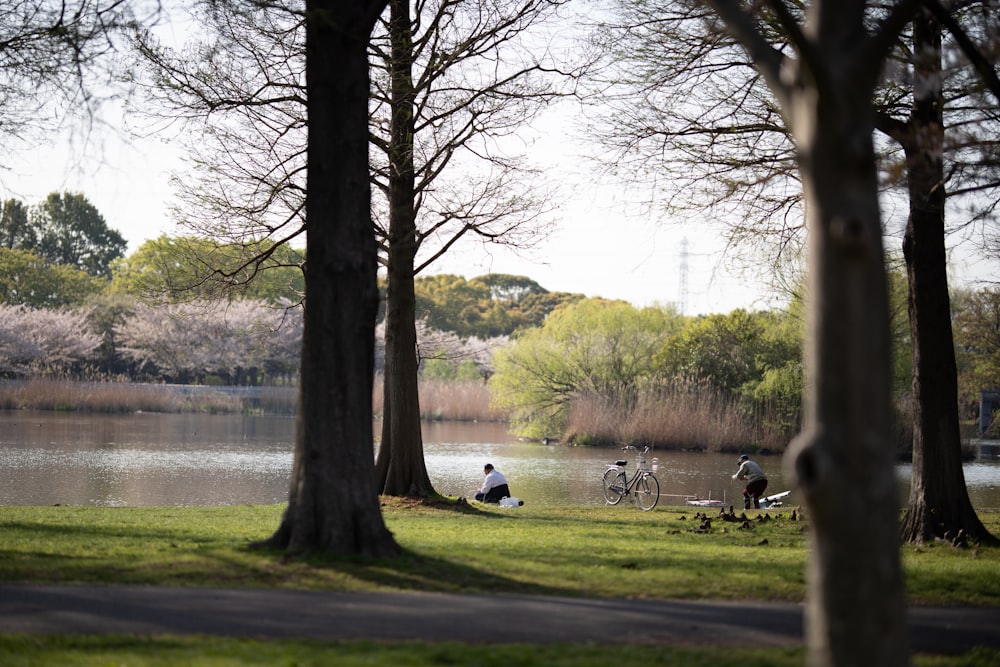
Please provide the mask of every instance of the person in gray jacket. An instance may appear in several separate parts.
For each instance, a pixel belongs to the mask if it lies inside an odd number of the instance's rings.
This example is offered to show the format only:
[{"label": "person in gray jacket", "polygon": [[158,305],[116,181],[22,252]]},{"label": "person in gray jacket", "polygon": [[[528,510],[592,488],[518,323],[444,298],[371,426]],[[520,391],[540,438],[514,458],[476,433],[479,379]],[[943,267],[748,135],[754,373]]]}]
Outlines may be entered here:
[{"label": "person in gray jacket", "polygon": [[752,500],[754,509],[760,509],[760,497],[766,489],[768,480],[761,467],[746,455],[741,455],[738,459],[739,470],[731,477],[735,480],[746,480],[747,483],[743,491],[744,509],[750,509]]}]

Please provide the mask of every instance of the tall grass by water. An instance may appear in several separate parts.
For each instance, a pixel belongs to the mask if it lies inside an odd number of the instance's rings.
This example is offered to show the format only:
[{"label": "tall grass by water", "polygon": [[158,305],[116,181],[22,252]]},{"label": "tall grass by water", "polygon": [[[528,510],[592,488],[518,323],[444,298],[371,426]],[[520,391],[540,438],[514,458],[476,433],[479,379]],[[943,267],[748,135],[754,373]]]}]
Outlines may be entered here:
[{"label": "tall grass by water", "polygon": [[[419,384],[419,398],[421,418],[427,421],[466,421],[503,422],[507,421],[507,414],[490,406],[490,392],[486,383],[476,380],[422,380]],[[380,374],[376,379],[373,400],[373,412],[379,416],[383,410],[383,379]]]},{"label": "tall grass by water", "polygon": [[[661,449],[729,451],[783,450],[788,437],[781,431],[761,427],[761,420],[747,416],[734,399],[724,397],[704,386],[686,386],[682,390],[641,394],[632,405],[624,406],[617,402],[593,398],[576,398],[570,406],[568,430],[553,437],[582,444],[654,444]],[[295,414],[298,395],[298,387],[233,387],[151,384],[112,381],[88,382],[41,378],[20,381],[0,380],[0,409],[20,409],[109,413],[160,412],[191,412],[232,414]],[[508,414],[493,407],[488,384],[474,380],[425,380],[418,385],[422,420],[435,421],[507,422]],[[377,375],[373,389],[373,414],[377,417],[383,412],[383,376]]]},{"label": "tall grass by water", "polygon": [[220,387],[189,385],[148,384],[116,381],[90,382],[38,378],[21,381],[0,381],[0,409],[66,411],[108,413],[156,412],[175,413],[181,412],[287,414],[295,413],[296,389],[291,387]]},{"label": "tall grass by water", "polygon": [[620,402],[603,398],[582,398],[573,402],[569,415],[567,437],[579,441],[595,441],[599,443],[650,444],[662,449],[700,450],[716,452],[769,450],[782,452],[788,440],[786,429],[766,426],[767,421],[759,415],[748,415],[737,399],[713,389],[708,383],[693,381],[680,381],[668,387],[641,392],[631,404],[624,405]]}]

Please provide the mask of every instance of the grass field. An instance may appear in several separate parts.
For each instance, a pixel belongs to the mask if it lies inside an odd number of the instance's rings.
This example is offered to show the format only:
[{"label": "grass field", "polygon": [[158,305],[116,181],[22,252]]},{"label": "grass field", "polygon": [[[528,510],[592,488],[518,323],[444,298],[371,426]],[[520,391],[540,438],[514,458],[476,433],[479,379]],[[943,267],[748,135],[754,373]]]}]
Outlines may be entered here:
[{"label": "grass field", "polygon": [[[659,508],[646,514],[632,507],[523,507],[511,510],[443,501],[424,503],[384,499],[384,519],[405,552],[397,558],[375,562],[348,558],[289,558],[283,554],[249,549],[250,542],[266,537],[278,526],[281,506],[174,508],[0,507],[0,581],[9,582],[62,583],[119,583],[197,586],[270,587],[323,590],[419,590],[467,593],[517,593],[577,596],[802,601],[809,519],[782,509],[750,513],[749,527],[713,517],[707,529],[694,515],[698,508]],[[337,664],[414,665],[461,664],[496,665],[601,665],[631,653],[630,660],[683,665],[801,665],[805,655],[799,651],[671,650],[651,647],[607,648],[581,645],[557,650],[536,646],[507,647],[488,658],[476,646],[350,643],[335,645],[306,642],[247,642],[201,638],[62,638],[0,637],[0,664],[133,665],[185,664],[222,665],[277,664],[328,664],[334,651]],[[986,545],[961,550],[940,543],[901,549],[908,594],[911,603],[1000,605],[1000,548]],[[1000,659],[998,652],[982,651],[951,657],[918,656],[920,665],[996,665]],[[1000,534],[1000,514],[983,514],[983,521],[994,534]]]}]

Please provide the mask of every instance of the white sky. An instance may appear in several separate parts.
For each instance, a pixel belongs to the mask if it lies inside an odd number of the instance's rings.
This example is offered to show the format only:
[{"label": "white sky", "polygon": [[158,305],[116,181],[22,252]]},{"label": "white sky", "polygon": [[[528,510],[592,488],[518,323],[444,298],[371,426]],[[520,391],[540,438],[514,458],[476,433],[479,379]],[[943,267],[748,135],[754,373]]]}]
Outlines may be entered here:
[{"label": "white sky", "polygon": [[[457,247],[435,265],[430,273],[452,273],[469,278],[492,272],[527,276],[549,290],[582,293],[588,296],[623,299],[639,306],[661,304],[684,305],[684,314],[725,313],[737,308],[758,309],[781,305],[781,298],[768,294],[752,276],[734,274],[723,259],[721,238],[707,224],[671,225],[629,214],[630,207],[613,188],[584,184],[561,204],[556,229],[533,250],[519,256],[496,246],[488,250],[478,245]],[[170,174],[184,167],[180,154],[157,139],[138,139],[127,142],[102,131],[85,145],[79,138],[65,137],[54,146],[40,146],[12,157],[0,172],[0,199],[15,197],[32,206],[53,191],[81,192],[96,207],[109,226],[127,238],[129,254],[147,240],[163,234],[179,234],[169,215],[168,204],[171,198]],[[952,265],[952,282],[1000,279],[996,263],[956,253]],[[581,175],[559,173],[561,158],[549,154],[548,178],[578,181]],[[686,240],[687,290],[682,296],[682,255]],[[559,137],[539,143],[539,151],[550,150]]]},{"label": "white sky", "polygon": [[[689,225],[667,224],[634,213],[635,208],[613,185],[593,183],[575,149],[580,142],[567,130],[573,122],[549,116],[539,124],[539,137],[533,142],[531,158],[547,164],[547,178],[574,187],[555,214],[556,230],[532,251],[519,256],[496,246],[488,251],[478,244],[455,248],[431,268],[431,273],[453,273],[469,278],[491,272],[528,276],[547,289],[626,300],[638,306],[665,304],[681,305],[685,314],[728,312],[736,308],[760,309],[783,304],[780,295],[769,294],[753,276],[735,274],[722,254],[723,245],[718,230],[701,221]],[[81,192],[95,206],[110,226],[128,239],[130,253],[151,237],[179,233],[169,215],[170,174],[185,167],[180,153],[156,138],[127,139],[101,127],[85,143],[76,132],[68,131],[49,146],[39,146],[8,157],[0,166],[0,199],[17,198],[32,206],[53,191]],[[953,254],[951,282],[959,283],[1000,277],[996,262],[969,258],[971,253],[960,251]],[[191,28],[185,17],[174,14],[160,26],[162,38],[180,43]],[[900,215],[905,222],[905,210],[885,212],[889,228],[898,227]],[[109,125],[117,125],[121,118],[108,118]],[[686,274],[686,289],[682,291],[682,273]],[[898,241],[890,238],[887,243],[898,247]]]},{"label": "white sky", "polygon": [[[494,246],[488,251],[477,245],[457,248],[436,264],[430,273],[453,273],[469,278],[491,272],[528,276],[549,290],[628,300],[636,305],[681,304],[682,249],[687,238],[687,286],[684,313],[693,314],[765,307],[760,291],[741,277],[730,275],[720,264],[721,241],[705,229],[662,224],[630,216],[614,189],[584,184],[564,202],[554,216],[559,221],[554,232],[533,250],[521,256]],[[82,192],[104,217],[108,225],[127,238],[129,254],[147,240],[163,234],[178,234],[168,210],[171,197],[170,174],[185,167],[180,153],[156,138],[125,139],[105,129],[96,131],[86,141],[70,131],[52,146],[39,146],[11,157],[0,173],[0,198],[17,198],[32,206],[54,191]],[[538,143],[535,157],[550,164],[546,176],[559,182],[578,181],[583,176],[557,173],[567,158],[545,153],[556,150],[569,137],[551,137]]]},{"label": "white sky", "polygon": [[[469,278],[492,272],[527,276],[549,290],[628,300],[635,305],[674,304],[686,314],[725,313],[737,308],[758,309],[782,305],[781,297],[768,294],[753,277],[732,273],[722,254],[722,241],[717,231],[704,222],[684,226],[667,224],[630,212],[636,209],[614,185],[594,183],[573,148],[577,142],[552,121],[542,123],[542,136],[531,145],[531,158],[546,164],[546,177],[567,186],[568,194],[555,215],[556,229],[533,250],[520,256],[498,247],[456,246],[432,268],[431,273],[453,273]],[[81,192],[129,243],[128,252],[133,252],[145,241],[160,235],[179,233],[169,215],[170,174],[185,167],[180,153],[156,138],[128,139],[104,129],[95,131],[85,143],[76,132],[68,132],[51,146],[38,146],[10,157],[5,165],[0,165],[0,199],[17,198],[32,206],[53,191]],[[952,262],[952,283],[1000,277],[995,262],[963,259]],[[686,291],[682,294],[682,254],[686,246]],[[906,211],[885,211],[892,229],[893,221]]]}]

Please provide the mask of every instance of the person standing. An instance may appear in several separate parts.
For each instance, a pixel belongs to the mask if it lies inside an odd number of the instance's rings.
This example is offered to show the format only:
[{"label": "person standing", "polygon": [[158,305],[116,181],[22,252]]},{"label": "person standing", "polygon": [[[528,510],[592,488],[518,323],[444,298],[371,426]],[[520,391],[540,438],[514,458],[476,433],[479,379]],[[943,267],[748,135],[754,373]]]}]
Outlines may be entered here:
[{"label": "person standing", "polygon": [[502,498],[511,496],[506,477],[491,464],[487,463],[484,468],[485,479],[479,492],[475,496],[475,500],[489,503],[499,503]]},{"label": "person standing", "polygon": [[761,467],[746,455],[741,455],[738,459],[739,471],[731,477],[735,480],[746,480],[747,483],[743,491],[744,509],[750,509],[752,500],[755,509],[760,509],[760,497],[766,489],[768,480]]}]

